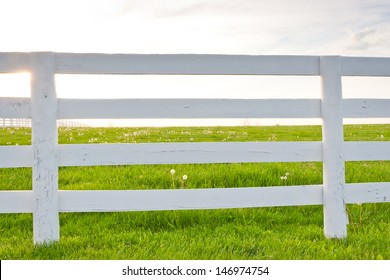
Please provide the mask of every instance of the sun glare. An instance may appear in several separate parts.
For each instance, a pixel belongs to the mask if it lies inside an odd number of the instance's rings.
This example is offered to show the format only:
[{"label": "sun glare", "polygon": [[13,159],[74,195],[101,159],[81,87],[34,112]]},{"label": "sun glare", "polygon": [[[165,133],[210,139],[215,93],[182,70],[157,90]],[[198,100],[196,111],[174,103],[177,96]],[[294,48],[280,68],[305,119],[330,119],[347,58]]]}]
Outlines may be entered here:
[{"label": "sun glare", "polygon": [[0,74],[0,97],[30,97],[30,74],[28,73],[18,73],[14,74]]}]

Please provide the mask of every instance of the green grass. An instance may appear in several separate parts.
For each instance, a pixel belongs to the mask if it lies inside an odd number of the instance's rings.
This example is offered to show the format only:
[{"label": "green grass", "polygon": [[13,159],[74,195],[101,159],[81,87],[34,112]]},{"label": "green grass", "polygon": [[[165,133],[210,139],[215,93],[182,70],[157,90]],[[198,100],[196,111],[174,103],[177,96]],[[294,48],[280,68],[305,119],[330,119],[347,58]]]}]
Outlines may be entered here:
[{"label": "green grass", "polygon": [[[7,259],[390,259],[390,204],[378,204],[348,205],[348,237],[344,240],[326,240],[323,234],[323,214],[321,206],[282,207],[247,209],[137,212],[115,213],[60,213],[61,242],[45,246],[33,246],[32,241],[32,214],[0,214],[0,259]],[[59,188],[63,190],[110,189],[165,189],[181,187],[183,174],[189,177],[184,183],[184,188],[199,188],[304,185],[322,183],[322,164],[317,162],[304,163],[204,164],[76,167],[62,167],[59,171]],[[317,126],[289,127],[276,126],[272,127],[153,128],[59,128],[59,143],[117,143],[225,141],[321,141],[321,128]],[[368,162],[346,162],[346,179],[348,183],[390,181],[390,162],[384,161]],[[390,125],[345,126],[345,141],[390,141]],[[31,168],[7,168],[0,170],[0,190],[31,190]],[[31,130],[23,128],[0,129],[0,145],[31,145]],[[290,173],[287,180],[280,180],[286,173]],[[172,178],[171,168],[177,170]]]}]

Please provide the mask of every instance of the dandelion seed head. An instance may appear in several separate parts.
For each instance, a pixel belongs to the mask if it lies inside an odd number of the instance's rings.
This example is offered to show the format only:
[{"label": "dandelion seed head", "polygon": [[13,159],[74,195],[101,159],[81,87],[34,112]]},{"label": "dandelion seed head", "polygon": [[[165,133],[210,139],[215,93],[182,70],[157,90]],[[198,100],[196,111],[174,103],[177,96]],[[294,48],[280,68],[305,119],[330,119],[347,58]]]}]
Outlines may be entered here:
[{"label": "dandelion seed head", "polygon": [[175,174],[175,170],[173,169],[171,169],[170,172],[172,175]]},{"label": "dandelion seed head", "polygon": [[187,175],[183,175],[182,178],[183,180],[187,180],[188,176],[187,178]]}]

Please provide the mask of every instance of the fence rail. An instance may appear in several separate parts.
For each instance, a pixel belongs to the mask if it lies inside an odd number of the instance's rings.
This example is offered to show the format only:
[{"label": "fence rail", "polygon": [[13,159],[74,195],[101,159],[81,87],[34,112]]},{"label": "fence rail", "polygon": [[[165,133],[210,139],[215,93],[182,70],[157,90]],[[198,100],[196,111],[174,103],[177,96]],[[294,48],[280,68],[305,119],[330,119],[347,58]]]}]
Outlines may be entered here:
[{"label": "fence rail", "polygon": [[[31,118],[0,118],[0,127],[31,127],[32,125]],[[57,125],[60,127],[85,127],[88,125],[77,122],[66,120],[57,120]],[[30,114],[31,113],[27,114],[30,115]]]},{"label": "fence rail", "polygon": [[[59,212],[139,211],[156,210],[203,209],[308,205],[324,205],[324,232],[326,237],[345,238],[347,221],[345,203],[390,202],[390,182],[375,183],[345,184],[344,161],[375,160],[390,160],[390,142],[343,142],[343,118],[390,118],[390,99],[342,99],[341,76],[390,76],[390,58],[366,58],[327,56],[252,56],[210,55],[148,55],[102,54],[28,53],[0,53],[0,73],[31,71],[31,98],[0,98],[0,118],[32,118],[32,146],[0,146],[0,168],[33,167],[33,182],[32,191],[0,191],[0,213],[33,213],[34,225],[34,243],[39,244],[59,240]],[[290,162],[294,161],[323,161],[323,185],[306,186],[235,188],[228,189],[89,191],[58,191],[58,166],[122,165],[133,164],[262,162]],[[57,119],[92,119],[96,118],[321,118],[323,122],[323,140],[316,142],[289,142],[181,143],[58,145]],[[95,100],[57,99],[55,89],[55,74],[98,74],[219,75],[316,75],[322,78],[322,99],[157,99]]]}]

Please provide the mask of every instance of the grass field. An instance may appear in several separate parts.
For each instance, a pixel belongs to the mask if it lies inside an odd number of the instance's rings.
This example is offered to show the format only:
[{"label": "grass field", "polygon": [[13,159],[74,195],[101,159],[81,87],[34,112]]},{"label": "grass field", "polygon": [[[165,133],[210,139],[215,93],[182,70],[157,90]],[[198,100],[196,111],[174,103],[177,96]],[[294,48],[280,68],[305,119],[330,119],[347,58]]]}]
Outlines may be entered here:
[{"label": "grass field", "polygon": [[[248,209],[138,212],[114,213],[60,213],[61,242],[47,246],[33,246],[32,241],[32,214],[0,214],[0,259],[390,259],[390,203],[378,204],[348,205],[349,225],[346,240],[326,240],[323,234],[323,215],[321,206],[283,207]],[[62,167],[59,171],[59,188],[63,190],[118,189],[152,189],[272,186],[322,184],[322,164],[318,162],[301,163],[207,164],[74,167]],[[234,141],[321,141],[321,128],[317,126],[291,127],[274,126],[269,127],[151,128],[59,128],[59,143],[121,143],[166,142]],[[346,183],[390,181],[390,162],[386,161],[369,162],[346,162]],[[390,141],[390,125],[355,125],[345,127],[345,141]],[[31,168],[26,168],[0,169],[0,190],[31,190]],[[26,128],[0,129],[0,145],[31,145],[31,130]]]}]

